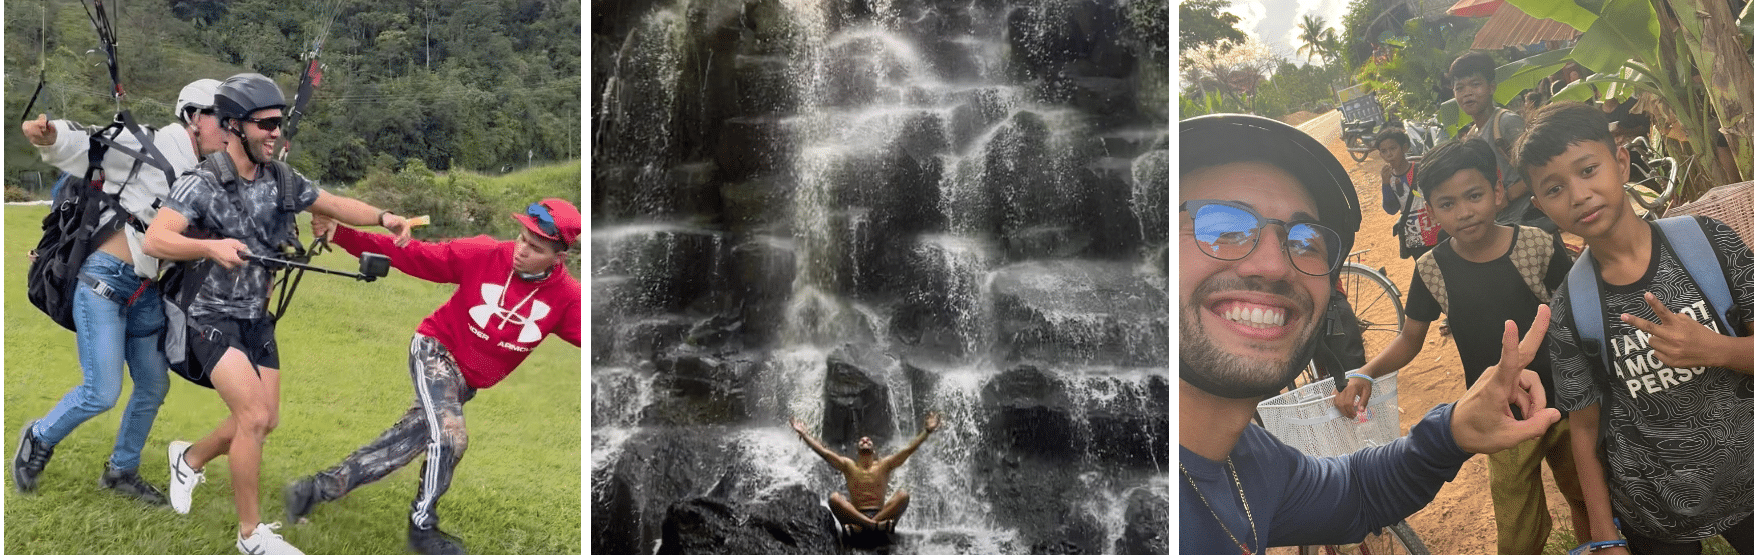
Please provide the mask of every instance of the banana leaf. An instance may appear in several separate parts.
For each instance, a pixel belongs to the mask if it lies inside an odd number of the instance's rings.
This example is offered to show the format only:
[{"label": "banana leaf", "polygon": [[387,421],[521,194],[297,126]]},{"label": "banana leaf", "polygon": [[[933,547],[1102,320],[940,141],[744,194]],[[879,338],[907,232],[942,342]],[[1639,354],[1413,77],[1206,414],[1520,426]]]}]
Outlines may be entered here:
[{"label": "banana leaf", "polygon": [[1495,87],[1494,100],[1497,104],[1506,105],[1521,92],[1537,85],[1541,79],[1557,71],[1569,60],[1573,49],[1558,49],[1529,57],[1500,66],[1494,71],[1498,81]]}]

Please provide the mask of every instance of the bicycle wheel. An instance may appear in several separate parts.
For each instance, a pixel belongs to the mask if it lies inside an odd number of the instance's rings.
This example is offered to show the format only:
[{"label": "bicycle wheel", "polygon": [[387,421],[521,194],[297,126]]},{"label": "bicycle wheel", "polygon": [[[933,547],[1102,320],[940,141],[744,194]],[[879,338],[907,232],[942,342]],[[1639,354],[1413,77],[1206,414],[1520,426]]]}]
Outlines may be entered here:
[{"label": "bicycle wheel", "polygon": [[1404,520],[1396,523],[1382,530],[1369,534],[1359,544],[1339,545],[1298,546],[1297,555],[1430,555],[1423,542]]},{"label": "bicycle wheel", "polygon": [[1408,555],[1430,555],[1425,545],[1405,520],[1390,525],[1389,529]]},{"label": "bicycle wheel", "polygon": [[1368,358],[1380,353],[1400,332],[1405,319],[1405,314],[1398,289],[1386,277],[1363,265],[1350,262],[1341,268],[1340,279],[1342,288],[1353,308],[1359,322],[1366,354]]}]

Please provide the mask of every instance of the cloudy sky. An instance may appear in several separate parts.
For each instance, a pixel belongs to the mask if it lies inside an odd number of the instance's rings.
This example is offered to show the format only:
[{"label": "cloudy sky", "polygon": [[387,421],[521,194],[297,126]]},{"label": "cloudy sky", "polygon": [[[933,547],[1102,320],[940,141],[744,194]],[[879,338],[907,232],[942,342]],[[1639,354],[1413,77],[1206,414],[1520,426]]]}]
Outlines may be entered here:
[{"label": "cloudy sky", "polygon": [[1270,50],[1302,66],[1307,60],[1296,53],[1302,43],[1296,39],[1299,34],[1298,24],[1307,13],[1322,17],[1326,25],[1336,28],[1337,35],[1343,32],[1339,27],[1348,7],[1347,0],[1232,0],[1232,6],[1225,11],[1235,14],[1242,20],[1236,26],[1241,30],[1256,37],[1269,46]]}]

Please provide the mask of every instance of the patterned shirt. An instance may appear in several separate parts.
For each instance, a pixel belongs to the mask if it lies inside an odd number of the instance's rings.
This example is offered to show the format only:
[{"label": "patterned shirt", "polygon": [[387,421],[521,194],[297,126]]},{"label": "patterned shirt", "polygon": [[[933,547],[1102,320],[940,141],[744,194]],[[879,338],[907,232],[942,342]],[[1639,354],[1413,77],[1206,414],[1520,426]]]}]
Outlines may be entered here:
[{"label": "patterned shirt", "polygon": [[[1619,320],[1618,314],[1626,313],[1656,322],[1655,314],[1641,296],[1649,290],[1670,310],[1724,333],[1709,310],[1697,282],[1728,279],[1726,275],[1690,276],[1653,225],[1653,255],[1645,275],[1629,285],[1598,284],[1613,369],[1603,369],[1601,356],[1581,350],[1572,314],[1570,295],[1564,286],[1555,294],[1548,340],[1557,389],[1556,406],[1568,412],[1598,404],[1610,394],[1610,413],[1598,422],[1611,429],[1602,446],[1612,506],[1625,525],[1644,536],[1672,542],[1703,539],[1749,517],[1755,508],[1755,468],[1751,462],[1754,427],[1751,376],[1720,367],[1671,368],[1656,360],[1645,333]],[[1728,311],[1733,326],[1750,320],[1755,270],[1750,250],[1730,228],[1714,219],[1699,219],[1730,281],[1734,307]]]},{"label": "patterned shirt", "polygon": [[[213,165],[215,158],[209,158],[177,180],[166,205],[188,219],[190,230],[242,241],[252,253],[274,256],[280,251],[271,242],[285,224],[286,218],[278,209],[279,186],[274,173],[265,166],[259,166],[256,178],[240,185],[222,183]],[[262,264],[253,262],[228,270],[214,263],[189,309],[193,317],[215,315],[243,319],[259,319],[267,316],[267,304],[272,277],[272,271]],[[301,212],[316,202],[320,190],[315,183],[287,167],[285,187],[297,189],[295,208]]]}]

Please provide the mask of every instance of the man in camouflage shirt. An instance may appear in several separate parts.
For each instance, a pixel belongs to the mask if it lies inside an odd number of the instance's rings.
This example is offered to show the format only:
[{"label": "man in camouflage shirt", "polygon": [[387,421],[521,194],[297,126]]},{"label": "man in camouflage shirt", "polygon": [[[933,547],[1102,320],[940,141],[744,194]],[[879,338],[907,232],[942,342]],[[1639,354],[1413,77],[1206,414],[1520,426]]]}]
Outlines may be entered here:
[{"label": "man in camouflage shirt", "polygon": [[278,256],[280,247],[297,240],[291,228],[299,211],[308,211],[357,226],[378,225],[398,234],[397,241],[406,244],[410,225],[403,218],[355,200],[329,194],[284,164],[272,160],[287,103],[277,85],[259,74],[241,74],[224,81],[215,100],[223,129],[235,135],[224,154],[213,155],[175,183],[170,198],[148,230],[144,248],[150,255],[168,260],[195,261],[190,271],[203,274],[193,302],[187,307],[190,363],[177,372],[193,382],[216,389],[231,413],[212,433],[193,444],[174,440],[169,447],[171,505],[179,513],[189,512],[194,486],[204,480],[203,466],[220,455],[228,455],[239,523],[236,547],[247,555],[302,554],[260,519],[258,487],[262,448],[266,435],[278,425],[280,367],[274,333],[274,322],[266,307],[273,271],[260,263],[246,263],[244,255]]}]

